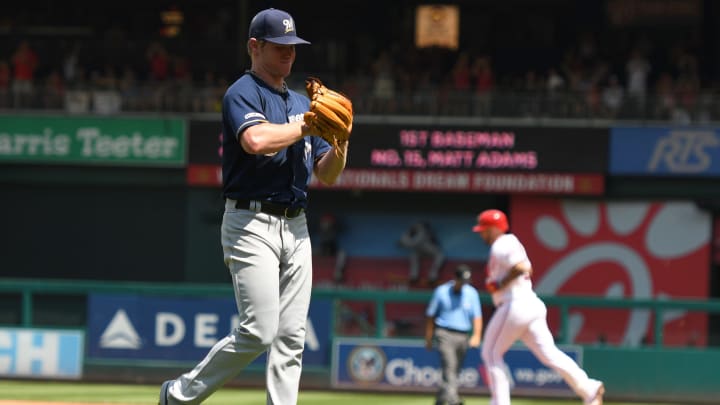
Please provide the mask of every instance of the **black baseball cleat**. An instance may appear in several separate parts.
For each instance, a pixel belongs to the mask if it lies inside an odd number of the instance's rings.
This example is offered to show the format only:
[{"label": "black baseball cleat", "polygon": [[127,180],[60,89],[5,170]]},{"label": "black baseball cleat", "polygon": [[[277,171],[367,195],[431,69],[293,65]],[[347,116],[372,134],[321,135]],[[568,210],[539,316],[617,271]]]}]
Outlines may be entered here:
[{"label": "black baseball cleat", "polygon": [[175,380],[168,380],[163,383],[160,390],[159,400],[158,405],[167,405],[168,403],[167,394],[170,384]]}]

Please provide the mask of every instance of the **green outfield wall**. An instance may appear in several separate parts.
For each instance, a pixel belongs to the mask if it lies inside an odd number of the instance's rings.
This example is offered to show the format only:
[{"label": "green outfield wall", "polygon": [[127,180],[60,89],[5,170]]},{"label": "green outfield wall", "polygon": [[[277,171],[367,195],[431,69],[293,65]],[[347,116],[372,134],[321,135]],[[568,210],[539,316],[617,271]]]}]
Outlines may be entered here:
[{"label": "green outfield wall", "polygon": [[[663,347],[661,336],[653,336],[652,344],[639,347],[600,345],[583,345],[583,366],[592,376],[604,380],[608,389],[608,398],[681,403],[718,403],[720,396],[720,347]],[[227,284],[200,284],[112,282],[10,279],[0,279],[1,312],[14,312],[14,316],[0,316],[0,327],[27,328],[83,328],[90,312],[82,298],[89,293],[140,294],[144,296],[197,297],[228,297],[233,293]],[[98,380],[154,382],[185,370],[194,364],[174,361],[148,362],[135,359],[108,361],[86,358],[84,380]],[[635,300],[582,297],[553,296],[544,298],[550,308],[558,308],[562,314],[567,314],[569,308],[584,307],[646,309],[660,317],[663,312],[681,309],[711,313],[720,313],[720,300],[697,301],[665,300]],[[364,300],[377,306],[377,330],[384,331],[384,306],[390,302],[409,303],[426,302],[430,297],[430,291],[364,291],[337,289],[315,289],[313,299],[350,300]],[[307,368],[305,383],[320,388],[330,388],[330,364]],[[262,384],[262,378],[245,378],[243,384]],[[334,325],[335,313],[330,320],[331,340],[336,336]],[[260,377],[262,370],[248,370],[250,376]],[[568,316],[563,315],[561,330],[567,329]],[[490,298],[482,293],[481,300],[486,301]],[[381,333],[369,337],[383,338]]]},{"label": "green outfield wall", "polygon": [[664,348],[584,347],[584,367],[596,376],[603,379],[614,397],[647,401],[648,400],[686,403],[691,402],[720,403],[720,352],[717,348],[707,349],[676,349]]}]

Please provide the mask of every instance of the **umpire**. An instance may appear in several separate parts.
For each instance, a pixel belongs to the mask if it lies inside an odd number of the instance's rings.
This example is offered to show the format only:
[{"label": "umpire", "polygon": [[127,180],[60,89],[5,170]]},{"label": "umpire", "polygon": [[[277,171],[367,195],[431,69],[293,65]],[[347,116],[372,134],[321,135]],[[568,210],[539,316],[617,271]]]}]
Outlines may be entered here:
[{"label": "umpire", "polygon": [[436,394],[436,405],[456,405],[464,403],[460,400],[458,389],[459,385],[459,375],[468,347],[479,347],[483,326],[481,309],[478,291],[469,283],[471,279],[471,269],[466,265],[459,265],[455,272],[455,278],[436,287],[426,310],[426,326],[425,341],[427,350],[432,350],[434,336],[441,357],[442,375],[443,381]]}]

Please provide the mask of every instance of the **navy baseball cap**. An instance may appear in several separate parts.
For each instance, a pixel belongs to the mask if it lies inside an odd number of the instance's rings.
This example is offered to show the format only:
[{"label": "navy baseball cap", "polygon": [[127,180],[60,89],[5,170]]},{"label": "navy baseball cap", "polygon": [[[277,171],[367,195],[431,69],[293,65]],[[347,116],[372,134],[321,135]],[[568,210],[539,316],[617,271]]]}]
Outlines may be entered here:
[{"label": "navy baseball cap", "polygon": [[471,278],[472,274],[471,268],[468,265],[462,264],[457,267],[455,271],[455,275],[457,279],[465,282],[469,282]]},{"label": "navy baseball cap", "polygon": [[249,37],[274,43],[284,45],[309,44],[311,43],[297,36],[294,20],[290,14],[278,9],[271,8],[258,12],[250,23]]}]

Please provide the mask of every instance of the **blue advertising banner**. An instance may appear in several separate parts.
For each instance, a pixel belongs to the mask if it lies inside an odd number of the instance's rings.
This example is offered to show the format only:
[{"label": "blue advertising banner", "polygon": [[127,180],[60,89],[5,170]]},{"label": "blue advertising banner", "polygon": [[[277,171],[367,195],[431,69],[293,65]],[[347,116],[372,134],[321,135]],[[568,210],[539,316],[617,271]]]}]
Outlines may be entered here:
[{"label": "blue advertising banner", "polygon": [[[405,391],[435,391],[442,380],[442,372],[438,350],[427,351],[422,340],[382,339],[360,338],[336,338],[333,343],[333,351],[331,377],[333,387],[359,389]],[[525,346],[514,346],[505,354],[505,360],[509,368],[512,387],[517,392],[535,395],[561,396],[574,395],[569,387],[558,373],[541,364]],[[469,350],[461,370],[459,379],[461,390],[468,393],[488,393],[484,367],[480,355],[480,350]],[[582,348],[574,346],[563,346],[559,348],[580,364],[582,364]]]},{"label": "blue advertising banner", "polygon": [[0,328],[0,376],[77,379],[82,377],[83,354],[84,348],[84,332],[77,330],[27,329],[19,328]]},{"label": "blue advertising banner", "polygon": [[699,177],[720,176],[720,128],[686,128],[666,127],[648,128],[620,127],[611,129],[610,146],[610,173],[614,175],[679,176],[695,176]]},{"label": "blue advertising banner", "polygon": [[[166,360],[194,362],[201,360],[212,346],[237,326],[238,322],[235,300],[231,298],[176,298],[133,295],[89,294],[88,299],[88,358],[99,359],[120,359]],[[329,328],[331,312],[331,300],[317,299],[311,303],[308,320],[305,351],[302,362],[306,365],[329,365]],[[261,356],[255,363],[263,362],[265,357]]]}]

